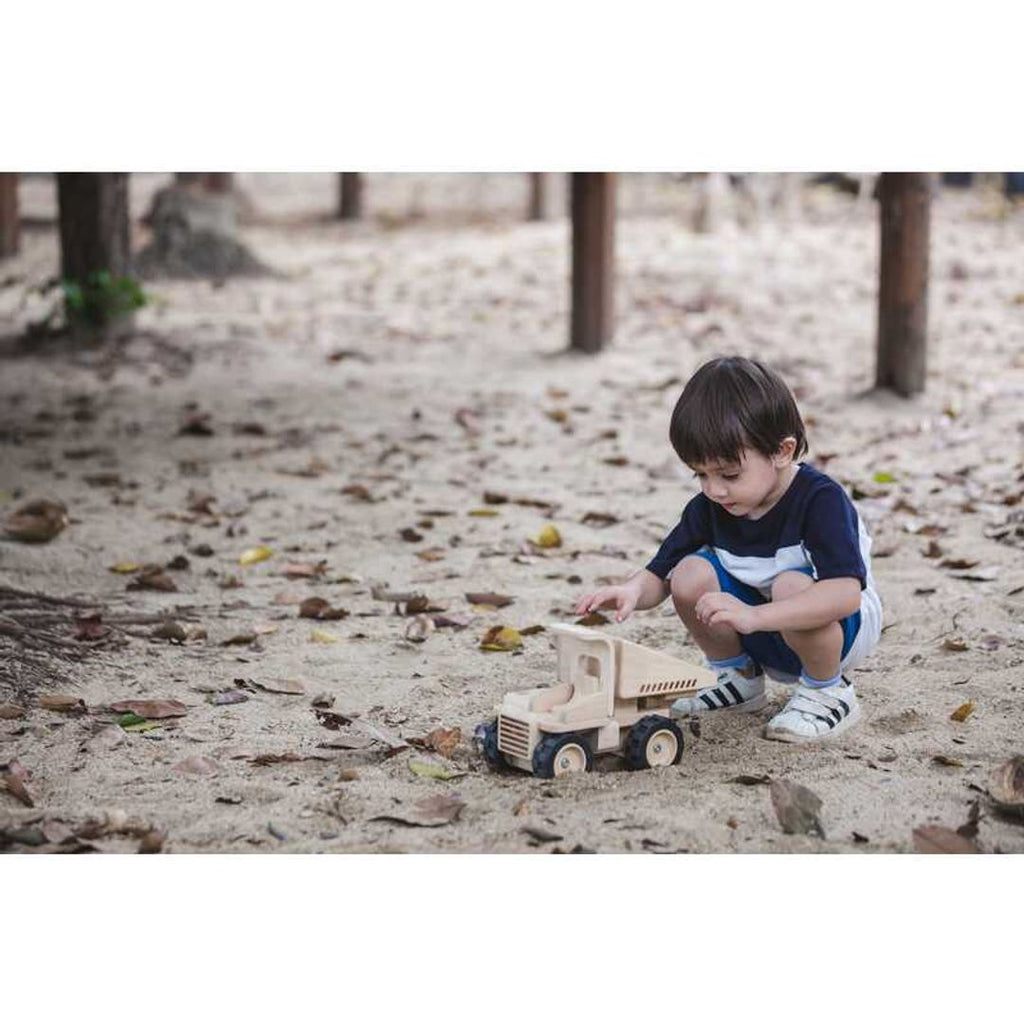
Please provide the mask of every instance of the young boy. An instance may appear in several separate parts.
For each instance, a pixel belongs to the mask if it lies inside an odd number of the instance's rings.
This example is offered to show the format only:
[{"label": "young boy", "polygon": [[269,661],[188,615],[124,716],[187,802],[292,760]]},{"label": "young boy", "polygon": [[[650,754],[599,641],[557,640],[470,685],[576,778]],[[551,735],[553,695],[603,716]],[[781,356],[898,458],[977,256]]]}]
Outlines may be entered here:
[{"label": "young boy", "polygon": [[856,510],[838,482],[798,460],[807,450],[804,426],[790,390],[777,374],[758,361],[730,356],[705,363],[687,383],[671,417],[670,439],[681,460],[693,469],[701,487],[651,561],[623,584],[605,587],[578,600],[577,613],[614,606],[619,623],[634,611],[654,608],[671,592],[676,611],[717,674],[717,684],[673,705],[675,715],[726,710],[749,712],[765,707],[765,671],[776,680],[799,683],[785,707],[766,724],[766,737],[792,743],[814,742],[843,733],[860,719],[860,710],[853,685],[843,673],[860,663],[880,641],[882,610],[870,569],[870,540]]}]

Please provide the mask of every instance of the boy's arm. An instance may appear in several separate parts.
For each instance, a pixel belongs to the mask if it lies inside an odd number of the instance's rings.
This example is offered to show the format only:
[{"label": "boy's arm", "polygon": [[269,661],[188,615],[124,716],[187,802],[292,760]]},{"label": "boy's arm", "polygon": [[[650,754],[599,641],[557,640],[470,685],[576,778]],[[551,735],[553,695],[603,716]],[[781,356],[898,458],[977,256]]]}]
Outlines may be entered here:
[{"label": "boy's arm", "polygon": [[658,606],[668,594],[670,589],[669,581],[663,579],[646,569],[640,569],[627,581],[627,585],[632,586],[637,594],[636,610],[647,610]]},{"label": "boy's arm", "polygon": [[797,595],[783,600],[771,602],[752,609],[757,623],[756,631],[774,632],[790,629],[811,629],[820,627],[852,615],[860,608],[861,596],[861,581],[853,576],[819,580]]}]

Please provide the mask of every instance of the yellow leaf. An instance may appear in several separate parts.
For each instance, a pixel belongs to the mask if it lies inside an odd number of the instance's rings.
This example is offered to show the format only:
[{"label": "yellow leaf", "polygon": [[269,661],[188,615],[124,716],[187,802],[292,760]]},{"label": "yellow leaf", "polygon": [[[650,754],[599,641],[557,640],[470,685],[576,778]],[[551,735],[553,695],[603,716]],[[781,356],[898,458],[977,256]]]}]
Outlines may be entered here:
[{"label": "yellow leaf", "polygon": [[496,517],[501,514],[498,510],[490,508],[479,508],[468,511],[467,515],[474,517]]},{"label": "yellow leaf", "polygon": [[535,539],[533,537],[533,543],[542,548],[553,548],[562,546],[562,538],[557,528],[552,524],[546,524]]},{"label": "yellow leaf", "polygon": [[441,765],[422,761],[412,760],[409,764],[409,768],[413,773],[422,777],[438,779],[444,781],[450,780],[461,777],[467,773],[461,771],[449,769]]},{"label": "yellow leaf", "polygon": [[239,564],[245,566],[260,562],[272,558],[274,551],[265,545],[261,545],[254,548],[246,549],[239,558]]},{"label": "yellow leaf", "polygon": [[136,572],[143,567],[141,563],[127,561],[125,562],[120,562],[108,567],[108,571],[119,574],[131,574]]},{"label": "yellow leaf", "polygon": [[522,637],[518,630],[511,627],[494,626],[488,630],[482,639],[480,650],[505,652],[517,649],[522,646]]},{"label": "yellow leaf", "polygon": [[320,628],[316,628],[311,631],[310,638],[312,642],[327,644],[337,643],[340,638],[334,634],[326,630]]},{"label": "yellow leaf", "polygon": [[952,721],[963,722],[972,714],[975,709],[975,704],[972,700],[968,700],[954,711],[950,717]]}]

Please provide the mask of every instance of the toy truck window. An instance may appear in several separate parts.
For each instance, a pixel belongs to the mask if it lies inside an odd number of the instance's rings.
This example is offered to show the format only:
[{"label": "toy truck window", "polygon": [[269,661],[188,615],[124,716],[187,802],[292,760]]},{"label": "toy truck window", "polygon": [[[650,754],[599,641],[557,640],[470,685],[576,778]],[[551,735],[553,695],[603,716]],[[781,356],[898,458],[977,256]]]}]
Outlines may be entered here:
[{"label": "toy truck window", "polygon": [[580,655],[577,661],[577,684],[584,693],[596,692],[601,678],[601,663],[599,658],[589,655]]}]

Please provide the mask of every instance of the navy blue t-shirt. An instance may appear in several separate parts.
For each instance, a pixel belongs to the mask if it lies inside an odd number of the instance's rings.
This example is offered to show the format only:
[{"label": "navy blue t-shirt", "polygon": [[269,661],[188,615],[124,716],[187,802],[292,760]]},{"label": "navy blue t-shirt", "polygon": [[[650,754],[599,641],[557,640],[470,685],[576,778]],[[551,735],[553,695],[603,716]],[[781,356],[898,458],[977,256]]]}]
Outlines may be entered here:
[{"label": "navy blue t-shirt", "polygon": [[727,573],[769,596],[772,582],[782,571],[811,568],[815,580],[848,577],[859,579],[862,590],[873,585],[870,566],[870,540],[855,507],[839,483],[807,464],[802,463],[784,495],[765,515],[756,521],[734,516],[700,493],[686,505],[681,519],[662,544],[646,569],[665,580],[682,558],[707,546],[712,547]]}]

